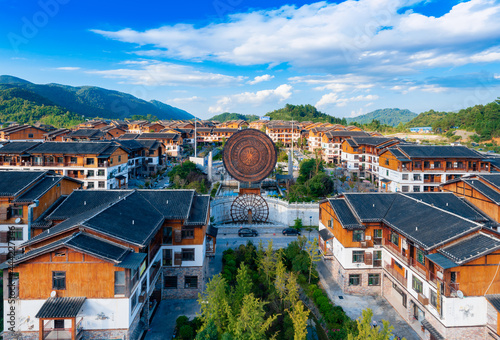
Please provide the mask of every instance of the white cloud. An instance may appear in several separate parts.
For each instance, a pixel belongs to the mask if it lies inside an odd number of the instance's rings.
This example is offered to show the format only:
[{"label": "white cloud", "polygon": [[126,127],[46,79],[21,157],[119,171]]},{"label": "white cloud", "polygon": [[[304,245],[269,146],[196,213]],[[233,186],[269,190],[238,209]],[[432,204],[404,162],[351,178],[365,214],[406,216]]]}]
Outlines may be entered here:
[{"label": "white cloud", "polygon": [[352,102],[371,101],[376,100],[380,97],[376,95],[360,95],[353,97],[348,98],[344,97],[339,97],[337,93],[332,92],[324,95],[321,98],[315,105],[318,108],[326,107],[326,106],[334,104],[338,107],[342,107],[347,105],[348,103]]},{"label": "white cloud", "polygon": [[58,70],[71,71],[81,70],[80,69],[82,68],[78,67],[58,67],[54,69]]},{"label": "white cloud", "polygon": [[133,66],[137,64],[138,68],[125,68],[106,70],[101,70],[87,71],[90,73],[100,75],[106,78],[111,78],[124,79],[125,82],[140,85],[153,86],[168,85],[172,86],[179,85],[206,86],[220,86],[236,84],[241,82],[246,78],[241,76],[236,77],[216,73],[204,72],[193,67],[165,62],[149,61],[145,63],[141,61],[139,62],[127,62]]},{"label": "white cloud", "polygon": [[248,84],[253,85],[261,82],[268,81],[274,78],[274,75],[265,74],[265,75],[260,76],[256,76],[254,79],[254,80],[248,82]]},{"label": "white cloud", "polygon": [[91,30],[108,38],[138,45],[137,53],[142,55],[159,56],[185,60],[212,60],[239,65],[275,65],[286,63],[296,66],[331,72],[353,72],[363,70],[367,73],[389,72],[393,73],[414,72],[423,68],[460,65],[471,63],[485,63],[498,61],[500,57],[497,43],[500,38],[500,2],[493,0],[473,0],[458,3],[447,13],[439,17],[428,16],[410,11],[403,12],[399,9],[418,1],[406,0],[348,0],[338,4],[323,1],[298,7],[287,5],[277,9],[230,14],[223,23],[212,23],[199,27],[189,24],[179,24],[140,31],[129,28],[116,31]]},{"label": "white cloud", "polygon": [[193,97],[175,98],[171,99],[167,99],[166,102],[178,104],[181,103],[181,104],[184,103],[201,102],[205,101],[205,98],[200,97],[196,96],[191,96]]},{"label": "white cloud", "polygon": [[500,81],[500,74],[495,74],[494,77],[495,79],[499,79]]},{"label": "white cloud", "polygon": [[249,105],[258,106],[270,102],[281,102],[289,98],[292,94],[292,86],[286,84],[282,84],[275,89],[263,90],[255,92],[246,92],[228,96],[225,96],[218,100],[216,104],[208,109],[209,113],[218,113],[223,112],[235,107],[237,105]]}]

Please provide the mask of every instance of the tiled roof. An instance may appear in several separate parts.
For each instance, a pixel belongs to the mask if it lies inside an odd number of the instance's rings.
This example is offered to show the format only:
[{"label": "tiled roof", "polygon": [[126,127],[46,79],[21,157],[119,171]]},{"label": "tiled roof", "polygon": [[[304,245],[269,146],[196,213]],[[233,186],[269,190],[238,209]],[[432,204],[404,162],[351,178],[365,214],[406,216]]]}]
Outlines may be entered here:
[{"label": "tiled roof", "polygon": [[358,146],[359,145],[365,145],[376,146],[393,140],[393,138],[381,137],[359,137],[353,136],[352,138]]},{"label": "tiled roof", "polygon": [[139,135],[140,134],[132,133],[126,133],[117,138],[119,139],[122,140],[136,139]]},{"label": "tiled roof", "polygon": [[67,138],[96,138],[104,136],[106,133],[98,129],[78,129],[80,130],[75,130],[66,135]]},{"label": "tiled roof", "polygon": [[494,251],[500,249],[500,240],[482,233],[478,233],[471,237],[439,250],[439,252],[443,254],[455,262],[459,264],[465,263]]},{"label": "tiled roof", "polygon": [[34,148],[29,151],[30,153],[35,154],[99,154],[110,154],[111,149],[109,148],[114,146],[114,143],[110,142],[46,142],[38,145]]},{"label": "tiled roof", "polygon": [[424,256],[442,268],[445,269],[453,268],[458,266],[460,266],[445,256],[439,253],[435,253]]},{"label": "tiled roof", "polygon": [[363,131],[352,131],[340,130],[338,131],[329,131],[325,132],[325,136],[329,137],[327,138],[338,137],[345,137],[364,136],[370,136],[369,134]]},{"label": "tiled roof", "polygon": [[0,149],[0,154],[22,154],[40,144],[42,143],[40,142],[12,142],[8,143],[5,143]]},{"label": "tiled roof", "polygon": [[482,155],[475,151],[464,146],[444,146],[422,145],[399,145],[395,147],[400,149],[403,153],[407,155],[411,158],[477,158],[482,158]]},{"label": "tiled roof", "polygon": [[43,177],[46,171],[0,171],[0,196],[15,196],[17,195],[42,177]]},{"label": "tiled roof", "polygon": [[49,297],[39,310],[35,317],[40,319],[49,318],[71,318],[76,317],[79,313],[87,297]]},{"label": "tiled roof", "polygon": [[484,180],[500,189],[500,174],[483,174],[478,176],[483,179],[485,179]]},{"label": "tiled roof", "polygon": [[409,162],[410,160],[407,156],[400,151],[397,147],[391,147],[386,150],[390,151],[399,161],[405,162]]},{"label": "tiled roof", "polygon": [[500,313],[500,294],[492,294],[490,295],[485,295],[486,298],[497,311],[498,312]]},{"label": "tiled roof", "polygon": [[319,230],[319,236],[320,236],[322,240],[326,241],[331,239],[335,236],[326,228]]},{"label": "tiled roof", "polygon": [[[59,183],[63,178],[62,176],[47,176],[33,186],[16,199],[14,200],[17,202],[31,202],[38,198],[44,194],[50,189]],[[1,179],[1,173],[0,176]]]},{"label": "tiled roof", "polygon": [[365,227],[358,221],[349,208],[345,200],[343,199],[329,199],[329,202],[333,209],[334,209],[335,213],[343,227],[344,228],[352,230],[353,229],[365,229]]},{"label": "tiled roof", "polygon": [[498,205],[499,203],[500,205],[500,193],[489,186],[483,183],[481,180],[477,179],[467,179],[463,178],[462,181],[488,198]]},{"label": "tiled roof", "polygon": [[130,249],[107,241],[103,239],[84,233],[78,233],[66,241],[65,245],[74,249],[89,253],[97,257],[115,262],[119,262],[125,258],[130,251]]},{"label": "tiled roof", "polygon": [[198,195],[193,197],[193,204],[190,210],[190,214],[187,221],[186,220],[186,225],[202,225],[206,224],[209,206],[210,199],[209,195]]}]

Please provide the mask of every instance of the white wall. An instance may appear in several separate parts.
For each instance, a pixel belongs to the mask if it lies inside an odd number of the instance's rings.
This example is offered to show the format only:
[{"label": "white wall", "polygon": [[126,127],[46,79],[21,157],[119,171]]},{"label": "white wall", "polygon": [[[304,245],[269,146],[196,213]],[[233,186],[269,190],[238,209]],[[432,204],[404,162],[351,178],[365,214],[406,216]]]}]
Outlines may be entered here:
[{"label": "white wall", "polygon": [[[301,218],[304,226],[309,226],[310,224],[316,227],[319,223],[319,203],[289,203],[286,201],[274,198],[264,197],[269,207],[269,213],[268,222],[274,222],[286,225],[293,225],[296,218]],[[232,222],[231,213],[231,205],[235,198],[236,197],[222,197],[212,200],[211,205],[211,216],[215,217],[215,223],[223,223]]]}]

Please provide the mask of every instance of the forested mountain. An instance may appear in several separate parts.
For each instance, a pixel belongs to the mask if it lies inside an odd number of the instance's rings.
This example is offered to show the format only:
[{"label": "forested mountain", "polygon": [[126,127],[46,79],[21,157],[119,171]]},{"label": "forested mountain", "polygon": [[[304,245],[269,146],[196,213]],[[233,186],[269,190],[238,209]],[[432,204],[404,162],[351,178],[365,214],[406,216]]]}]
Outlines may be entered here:
[{"label": "forested mountain", "polygon": [[78,124],[84,121],[81,116],[69,111],[64,108],[54,104],[49,100],[35,93],[25,89],[16,87],[4,89],[0,86],[0,122],[16,121],[20,124],[33,124],[40,121],[45,124],[52,125],[56,127],[70,127]]},{"label": "forested mountain", "polygon": [[408,122],[417,117],[417,114],[410,111],[406,109],[390,108],[384,109],[379,109],[363,115],[357,117],[351,118],[347,118],[348,123],[356,122],[362,124],[368,124],[375,120],[379,120],[380,124],[384,124],[392,126],[396,126],[400,123],[404,123]]},{"label": "forested mountain", "polygon": [[237,113],[233,113],[225,112],[223,113],[215,116],[209,119],[210,120],[216,121],[223,122],[231,120],[244,120],[249,122],[260,119],[259,118],[259,116],[255,115],[245,115]]},{"label": "forested mountain", "polygon": [[114,91],[92,86],[84,86],[76,87],[58,84],[50,84],[42,85],[34,84],[22,79],[10,76],[0,76],[0,89],[18,88],[27,90],[37,94],[45,98],[68,111],[82,115],[88,118],[95,117],[102,117],[112,119],[122,119],[136,115],[152,115],[162,119],[189,119],[194,117],[185,111],[157,101],[148,102],[125,93]]},{"label": "forested mountain", "polygon": [[461,110],[457,112],[436,112],[432,110],[422,113],[407,124],[407,127],[418,126],[432,126],[434,131],[446,131],[451,128],[455,127],[469,131],[474,131],[480,137],[476,139],[486,140],[495,137],[500,137],[500,97],[496,101],[483,105],[478,105]]},{"label": "forested mountain", "polygon": [[314,106],[309,104],[305,105],[297,105],[287,104],[284,108],[273,111],[266,114],[268,116],[273,120],[288,120],[303,121],[324,122],[328,122],[336,124],[348,125],[345,118],[338,118],[328,115],[317,110]]}]

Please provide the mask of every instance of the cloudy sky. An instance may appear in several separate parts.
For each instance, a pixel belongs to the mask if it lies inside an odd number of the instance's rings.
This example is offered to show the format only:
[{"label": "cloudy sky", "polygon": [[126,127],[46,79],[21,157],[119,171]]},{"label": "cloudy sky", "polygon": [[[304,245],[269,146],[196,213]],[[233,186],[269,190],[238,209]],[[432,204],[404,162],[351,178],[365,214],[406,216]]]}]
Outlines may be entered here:
[{"label": "cloudy sky", "polygon": [[418,113],[431,109],[452,111],[480,103],[488,103],[500,96],[500,1],[486,0],[456,1],[446,0],[374,0],[313,2],[278,0],[202,0],[195,1],[149,0],[141,1],[0,0],[0,74],[14,75],[35,83],[59,83],[71,85],[93,85],[129,93],[146,100],[156,99],[186,110],[201,118],[207,118],[225,111],[262,115],[287,104],[312,104],[325,113],[339,117],[351,117],[382,108],[406,108]]}]

